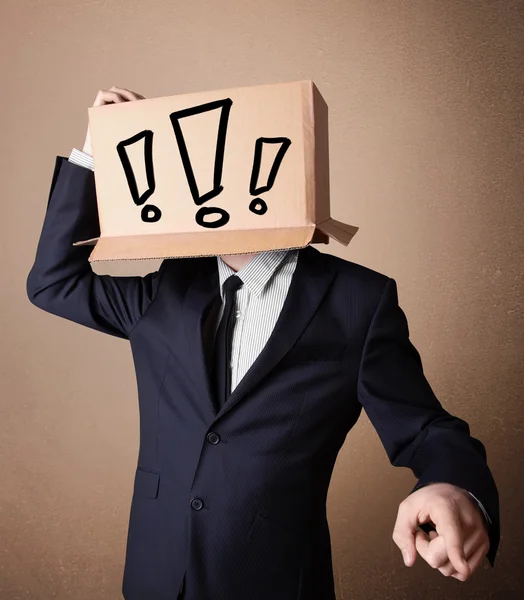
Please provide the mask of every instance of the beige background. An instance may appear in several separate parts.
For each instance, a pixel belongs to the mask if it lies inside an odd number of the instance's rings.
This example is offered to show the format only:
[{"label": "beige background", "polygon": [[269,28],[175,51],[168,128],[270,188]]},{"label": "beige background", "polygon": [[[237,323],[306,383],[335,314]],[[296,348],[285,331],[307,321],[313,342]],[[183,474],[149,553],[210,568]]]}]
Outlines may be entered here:
[{"label": "beige background", "polygon": [[[365,413],[348,438],[337,461],[328,500],[338,599],[518,598],[523,590],[523,388],[522,384],[523,166],[522,93],[524,13],[521,1],[418,0],[205,1],[131,0],[2,0],[0,5],[1,129],[2,230],[0,455],[0,599],[93,600],[120,598],[127,519],[138,443],[137,395],[129,344],[39,311],[26,299],[25,284],[41,229],[55,157],[83,145],[87,114],[98,89],[120,84],[149,97],[234,86],[313,78],[330,106],[333,217],[362,227],[348,248],[333,244],[323,249],[393,276],[428,378],[446,409],[470,422],[472,433],[484,442],[501,497],[502,539],[495,569],[481,567],[467,584],[443,576],[418,558],[414,567],[406,568],[391,538],[397,507],[416,481],[409,470],[393,469]],[[150,270],[155,265],[134,263],[117,268],[119,273]]]}]

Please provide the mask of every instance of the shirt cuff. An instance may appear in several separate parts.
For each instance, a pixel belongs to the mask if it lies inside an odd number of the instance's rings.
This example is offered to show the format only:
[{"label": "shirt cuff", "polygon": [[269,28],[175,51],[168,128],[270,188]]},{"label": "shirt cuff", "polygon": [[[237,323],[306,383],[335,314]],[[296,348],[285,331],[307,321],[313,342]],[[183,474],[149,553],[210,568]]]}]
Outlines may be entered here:
[{"label": "shirt cuff", "polygon": [[91,170],[94,171],[94,161],[91,155],[77,149],[78,148],[73,148],[70,155],[68,160],[73,163]]},{"label": "shirt cuff", "polygon": [[487,512],[482,504],[472,493],[468,491],[468,492],[474,499],[478,504],[481,510],[489,525],[493,524]]}]

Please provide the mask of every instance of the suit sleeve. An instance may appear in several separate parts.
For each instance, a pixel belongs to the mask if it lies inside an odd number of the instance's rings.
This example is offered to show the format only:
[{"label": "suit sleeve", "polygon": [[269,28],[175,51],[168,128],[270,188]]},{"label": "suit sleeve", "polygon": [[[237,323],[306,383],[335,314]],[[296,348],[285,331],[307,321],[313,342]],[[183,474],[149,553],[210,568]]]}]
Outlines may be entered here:
[{"label": "suit sleeve", "polygon": [[100,231],[93,171],[68,161],[65,157],[57,156],[46,212],[34,262],[27,278],[26,287],[28,297],[33,304],[48,312],[107,334],[126,339],[154,299],[163,273],[163,263],[158,271],[145,276],[117,277],[94,274],[88,259],[93,246],[73,246],[73,242],[100,236]]},{"label": "suit sleeve", "polygon": [[418,481],[411,493],[429,483],[444,482],[463,488],[471,494],[484,506],[490,521],[490,547],[487,557],[492,567],[499,542],[499,501],[497,488],[487,463],[485,447],[479,440],[471,436],[469,426],[464,420],[452,415],[443,408],[433,392],[424,374],[420,355],[409,339],[408,323],[405,314],[398,304],[397,286],[394,279],[389,278],[385,286],[370,324],[363,350],[358,381],[358,397],[380,438],[392,465],[411,469]]}]

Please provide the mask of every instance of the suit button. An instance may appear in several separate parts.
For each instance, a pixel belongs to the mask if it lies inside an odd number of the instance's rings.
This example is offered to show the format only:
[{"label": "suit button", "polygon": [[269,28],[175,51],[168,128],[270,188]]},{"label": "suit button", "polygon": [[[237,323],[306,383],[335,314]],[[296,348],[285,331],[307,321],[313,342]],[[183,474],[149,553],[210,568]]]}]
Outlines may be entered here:
[{"label": "suit button", "polygon": [[218,444],[220,441],[220,437],[217,433],[213,432],[210,432],[207,436],[207,440],[212,444]]},{"label": "suit button", "polygon": [[203,504],[202,500],[199,498],[193,498],[191,501],[191,505],[194,510],[199,510],[202,508]]}]

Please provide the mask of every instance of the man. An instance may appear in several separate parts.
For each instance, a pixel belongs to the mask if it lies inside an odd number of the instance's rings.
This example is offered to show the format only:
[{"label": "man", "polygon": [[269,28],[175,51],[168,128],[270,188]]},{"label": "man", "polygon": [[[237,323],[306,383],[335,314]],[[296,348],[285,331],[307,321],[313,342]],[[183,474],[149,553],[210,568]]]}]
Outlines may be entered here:
[{"label": "man", "polygon": [[[335,596],[325,501],[331,474],[339,450],[364,406],[393,465],[411,468],[419,482],[400,506],[392,537],[410,567],[418,554],[441,573],[465,582],[487,554],[492,567],[499,542],[499,498],[482,443],[469,435],[468,424],[444,410],[426,380],[418,352],[410,342],[406,318],[398,303],[396,281],[384,275],[309,247],[247,255],[164,260],[158,271],[142,277],[115,277],[94,275],[88,260],[90,247],[71,245],[76,240],[98,237],[99,227],[89,132],[82,152],[74,149],[69,159],[57,157],[45,219],[33,266],[27,280],[27,294],[36,307],[130,342],[136,369],[140,407],[140,444],[130,516],[123,589],[126,600],[220,600],[333,600]],[[94,105],[139,100],[144,97],[116,86],[99,92]]]}]

